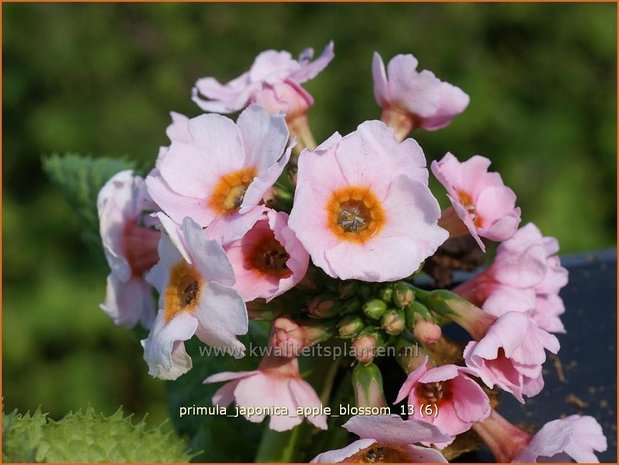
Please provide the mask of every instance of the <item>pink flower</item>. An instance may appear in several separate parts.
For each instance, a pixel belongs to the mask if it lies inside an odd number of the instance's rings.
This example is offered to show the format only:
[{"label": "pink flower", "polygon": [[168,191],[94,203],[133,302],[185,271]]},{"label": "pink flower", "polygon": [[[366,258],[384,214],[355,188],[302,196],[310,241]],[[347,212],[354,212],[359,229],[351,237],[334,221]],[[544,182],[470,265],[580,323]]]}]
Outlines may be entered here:
[{"label": "pink flower", "polygon": [[245,235],[240,239],[231,243],[224,247],[230,261],[236,277],[235,289],[239,292],[245,301],[251,301],[257,298],[265,298],[267,302],[289,290],[302,280],[307,270],[309,262],[309,256],[293,232],[287,225],[288,214],[268,209]]},{"label": "pink flower", "polygon": [[[598,459],[593,451],[604,452],[607,448],[607,441],[599,424],[592,416],[571,415],[563,419],[558,419],[547,423],[536,433],[528,444],[513,461],[520,463],[528,463],[541,461],[546,462],[568,462],[570,458],[580,463],[597,463]],[[541,456],[545,460],[539,460]]]},{"label": "pink flower", "polygon": [[416,340],[425,345],[432,344],[436,342],[440,339],[442,335],[442,331],[440,326],[435,323],[424,320],[420,318],[416,320],[413,330],[413,334]]},{"label": "pink flower", "polygon": [[141,177],[135,177],[129,169],[116,174],[104,185],[98,195],[97,203],[100,226],[100,234],[106,258],[111,270],[107,280],[107,289],[105,301],[101,306],[102,310],[111,317],[116,325],[132,327],[138,323],[147,328],[151,327],[155,314],[155,305],[152,295],[151,286],[144,281],[144,275],[158,260],[157,249],[160,233],[147,228],[142,222],[145,211],[152,208]]},{"label": "pink flower", "polygon": [[547,331],[561,333],[566,332],[559,317],[565,310],[563,302],[559,296],[559,290],[568,283],[568,271],[562,267],[557,253],[559,249],[556,239],[551,237],[544,237],[534,224],[530,223],[516,231],[513,237],[499,245],[496,256],[491,266],[484,272],[454,289],[455,292],[474,303],[482,305],[484,310],[498,317],[508,311],[530,311],[529,315],[536,321],[539,327]]},{"label": "pink flower", "polygon": [[[321,402],[310,384],[303,380],[300,376],[297,359],[284,357],[267,357],[263,358],[257,370],[244,372],[223,372],[205,378],[204,383],[213,383],[225,381],[230,381],[218,390],[214,395],[212,401],[214,405],[228,406],[234,399],[239,407],[271,409],[275,408],[286,409],[287,413],[281,410],[276,414],[272,415],[269,424],[269,428],[275,431],[285,431],[293,428],[302,422],[304,416],[298,413],[298,408],[321,408]],[[318,428],[327,429],[326,415],[308,415],[307,420]],[[262,414],[244,415],[250,421],[256,423],[262,422],[266,415]]]},{"label": "pink flower", "polygon": [[438,130],[449,125],[454,117],[462,113],[469,103],[469,96],[457,87],[438,79],[432,72],[425,70],[417,71],[418,62],[413,55],[396,55],[388,64],[386,72],[382,57],[376,51],[373,56],[372,72],[374,84],[374,95],[378,104],[383,110],[383,121],[388,120],[395,122],[402,128],[402,138],[417,126],[429,130]]},{"label": "pink flower", "polygon": [[209,227],[210,236],[226,243],[241,238],[245,233],[261,216],[264,208],[254,208],[262,201],[262,197],[274,183],[282,172],[290,156],[292,146],[288,146],[289,134],[283,116],[269,116],[265,110],[257,106],[251,106],[242,112],[236,124],[228,118],[216,114],[203,115],[190,119],[178,114],[173,114],[173,123],[166,131],[171,140],[170,148],[161,151],[155,168],[145,180],[149,194],[162,210],[179,225],[185,217],[190,217],[202,227]]},{"label": "pink flower", "polygon": [[304,150],[300,156],[295,200],[288,224],[310,255],[314,263],[332,277],[376,282],[397,280],[409,276],[447,239],[447,232],[437,225],[440,212],[438,204],[428,188],[428,178],[423,151],[412,138],[398,144],[392,130],[379,121],[367,121],[358,126],[358,130],[342,138],[337,132],[313,151]]},{"label": "pink flower", "polygon": [[438,428],[430,424],[414,420],[405,421],[397,415],[385,415],[375,416],[359,415],[351,418],[343,427],[360,437],[360,439],[343,448],[322,453],[313,459],[311,463],[368,462],[417,463],[448,463],[440,452],[431,448],[415,445],[419,443],[439,443],[447,441],[449,437],[441,432]]},{"label": "pink flower", "polygon": [[[249,71],[223,85],[211,77],[199,79],[192,92],[192,98],[203,110],[221,113],[229,113],[238,111],[253,103],[263,106],[272,114],[282,112],[286,114],[288,120],[305,113],[313,104],[313,99],[309,93],[302,88],[300,84],[313,78],[323,70],[334,57],[332,41],[326,47],[321,56],[312,63],[313,50],[310,48],[303,51],[298,60],[294,60],[289,52],[269,50],[261,53],[256,58]],[[205,96],[208,100],[202,99],[200,95]]]},{"label": "pink flower", "polygon": [[[480,237],[496,241],[504,241],[513,236],[520,222],[520,208],[515,207],[516,196],[510,188],[506,187],[498,173],[488,172],[490,162],[487,158],[477,155],[462,163],[457,160],[451,153],[447,153],[440,161],[433,161],[430,168],[437,179],[445,188],[457,216],[464,224],[469,233],[475,238],[481,249],[485,251],[485,247]],[[462,232],[458,224],[446,227],[452,235]]]},{"label": "pink flower", "polygon": [[428,356],[415,371],[410,373],[399,392],[395,404],[400,402],[408,396],[408,405],[414,407],[414,415],[418,416],[426,404],[430,405],[437,409],[436,418],[432,415],[425,415],[419,420],[434,424],[443,432],[452,436],[450,442],[459,434],[469,430],[474,423],[481,421],[489,415],[491,410],[488,397],[481,387],[468,376],[472,372],[466,368],[453,365],[445,365],[434,368],[428,366]]},{"label": "pink flower", "polygon": [[195,335],[206,344],[221,348],[238,359],[244,355],[245,346],[237,339],[238,335],[246,334],[248,329],[248,315],[242,298],[232,287],[235,281],[234,272],[221,246],[215,241],[206,238],[201,227],[188,217],[184,220],[180,229],[165,214],[159,213],[158,217],[166,234],[162,234],[158,249],[160,260],[147,275],[147,280],[156,288],[160,295],[159,310],[153,327],[147,339],[143,340],[144,357],[149,367],[149,374],[155,377],[173,380],[191,369],[192,362],[184,347],[184,341]]},{"label": "pink flower", "polygon": [[543,387],[542,366],[546,358],[545,349],[557,354],[560,346],[556,337],[539,328],[526,312],[507,312],[499,317],[489,328],[484,336],[478,341],[472,341],[468,343],[464,350],[463,356],[466,364],[488,387],[493,388],[495,384],[510,393],[521,402],[524,403],[523,395],[531,397],[539,393]]}]

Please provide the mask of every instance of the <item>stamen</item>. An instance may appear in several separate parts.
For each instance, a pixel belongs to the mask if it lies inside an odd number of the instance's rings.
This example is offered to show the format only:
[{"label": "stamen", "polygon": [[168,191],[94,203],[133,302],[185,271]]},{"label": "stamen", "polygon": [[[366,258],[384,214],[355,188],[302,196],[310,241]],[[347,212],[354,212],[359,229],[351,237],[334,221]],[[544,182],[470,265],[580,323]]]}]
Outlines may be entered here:
[{"label": "stamen", "polygon": [[325,207],[328,215],[328,225],[333,233],[340,238],[348,241],[364,243],[376,234],[382,227],[385,221],[385,214],[379,201],[371,189],[364,187],[349,186],[334,192]]},{"label": "stamen", "polygon": [[431,383],[423,383],[421,386],[421,394],[427,402],[432,403],[436,403],[443,399],[446,394],[443,382],[435,382]]},{"label": "stamen", "polygon": [[223,215],[229,215],[237,213],[244,199],[245,193],[255,177],[257,173],[256,169],[252,167],[247,167],[227,174],[221,177],[214,189],[209,202],[209,207]]},{"label": "stamen", "polygon": [[183,260],[172,267],[170,274],[170,278],[169,283],[165,291],[165,296],[164,313],[166,321],[170,321],[179,313],[187,311],[192,312],[196,310],[202,286],[202,278],[197,270]]}]

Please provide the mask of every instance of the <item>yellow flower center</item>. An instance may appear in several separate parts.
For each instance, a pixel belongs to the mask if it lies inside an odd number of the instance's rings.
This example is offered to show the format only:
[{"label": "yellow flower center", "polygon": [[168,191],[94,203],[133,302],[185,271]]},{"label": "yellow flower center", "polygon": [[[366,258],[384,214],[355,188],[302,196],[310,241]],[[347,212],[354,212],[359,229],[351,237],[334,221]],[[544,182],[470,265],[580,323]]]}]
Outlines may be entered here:
[{"label": "yellow flower center", "polygon": [[172,267],[170,275],[169,283],[165,291],[165,297],[164,316],[166,321],[169,322],[178,314],[186,311],[191,313],[195,311],[197,307],[202,289],[203,282],[202,278],[196,269],[183,260]]},{"label": "yellow flower center", "polygon": [[248,167],[235,171],[231,172],[221,177],[214,190],[209,201],[209,207],[222,215],[229,215],[237,213],[243,201],[246,190],[257,174],[257,170],[253,167]]},{"label": "yellow flower center", "polygon": [[474,202],[471,196],[467,192],[461,191],[457,191],[458,197],[460,202],[464,207],[472,218],[473,222],[476,227],[482,227],[482,219],[477,212],[475,206]]},{"label": "yellow flower center", "polygon": [[364,243],[379,232],[386,220],[385,213],[376,196],[370,188],[349,186],[333,192],[326,206],[328,217],[328,227],[339,238],[352,242]]}]

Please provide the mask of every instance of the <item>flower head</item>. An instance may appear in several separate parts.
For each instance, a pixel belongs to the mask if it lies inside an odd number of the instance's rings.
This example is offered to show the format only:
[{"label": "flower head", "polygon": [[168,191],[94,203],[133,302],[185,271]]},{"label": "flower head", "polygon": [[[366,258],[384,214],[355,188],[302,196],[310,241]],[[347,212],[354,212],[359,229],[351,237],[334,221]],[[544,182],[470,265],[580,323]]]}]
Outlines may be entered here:
[{"label": "flower head", "polygon": [[321,56],[312,62],[313,52],[311,48],[304,50],[298,60],[294,60],[289,52],[270,50],[258,54],[249,71],[223,85],[211,77],[203,78],[198,80],[192,92],[192,98],[203,110],[221,113],[230,113],[240,110],[253,103],[263,106],[272,114],[284,112],[289,120],[299,114],[303,114],[314,104],[310,94],[299,85],[311,79],[321,72],[334,57],[332,41],[326,47]]},{"label": "flower head", "polygon": [[420,127],[429,130],[437,130],[445,127],[468,106],[469,96],[457,87],[440,80],[431,72],[426,70],[417,71],[418,62],[413,55],[398,55],[391,59],[387,66],[387,71],[380,55],[375,52],[373,56],[372,72],[374,84],[374,95],[377,102],[383,109],[383,119],[395,117],[391,113],[401,116],[402,124],[408,123],[406,133],[415,127]]},{"label": "flower head", "polygon": [[592,416],[571,415],[563,419],[558,419],[547,423],[536,433],[528,444],[513,461],[519,463],[528,463],[541,461],[546,462],[568,462],[570,458],[580,463],[595,463],[599,462],[593,451],[602,452],[607,449],[607,441],[599,424]]},{"label": "flower head", "polygon": [[499,317],[489,328],[484,336],[478,341],[472,341],[468,343],[464,350],[463,356],[467,367],[489,387],[493,388],[495,384],[510,393],[521,402],[524,403],[523,395],[531,397],[539,393],[543,387],[542,366],[546,358],[545,349],[557,354],[560,346],[556,337],[539,328],[526,312],[507,312]]},{"label": "flower head", "polygon": [[427,414],[422,420],[433,424],[438,427],[441,431],[454,437],[470,429],[473,424],[487,418],[491,411],[488,397],[481,387],[467,375],[472,372],[466,368],[453,365],[443,365],[439,367],[432,368],[428,366],[428,356],[415,371],[411,372],[399,392],[395,403],[399,403],[407,397],[409,406],[414,406],[415,412],[419,412],[425,405],[436,405],[437,412],[436,417]]},{"label": "flower head", "polygon": [[229,118],[213,114],[203,115],[190,119],[178,114],[173,115],[174,121],[167,131],[171,141],[170,147],[161,151],[155,169],[145,178],[149,194],[162,210],[178,224],[187,216],[203,227],[209,226],[210,237],[216,238],[224,243],[241,238],[263,213],[264,208],[255,208],[262,200],[263,196],[274,183],[282,172],[290,156],[289,133],[282,116],[270,116],[262,107],[252,106],[242,112],[236,124]]},{"label": "flower head", "polygon": [[100,226],[100,233],[105,255],[111,271],[107,279],[107,289],[105,301],[101,306],[102,310],[112,318],[116,325],[134,327],[139,321],[145,328],[150,328],[155,315],[155,305],[150,286],[143,279],[144,275],[158,260],[157,249],[160,233],[149,228],[143,222],[144,213],[154,207],[147,195],[142,178],[133,175],[132,171],[126,170],[116,174],[104,185],[98,195],[97,203]]},{"label": "flower head", "polygon": [[438,203],[427,187],[428,176],[423,151],[412,138],[398,144],[392,130],[379,121],[368,121],[361,124],[356,131],[344,137],[336,133],[313,151],[303,151],[300,157],[295,201],[288,223],[310,255],[314,263],[332,277],[370,281],[392,281],[407,277],[419,268],[422,261],[432,254],[447,239],[447,232],[437,225],[440,212]]},{"label": "flower head", "polygon": [[[230,381],[218,390],[214,395],[212,401],[214,405],[227,406],[235,400],[239,407],[266,408],[278,407],[287,409],[287,414],[272,415],[269,424],[269,428],[275,431],[285,431],[293,428],[302,422],[303,416],[297,414],[297,408],[316,408],[321,406],[320,400],[311,386],[300,376],[297,358],[266,356],[260,363],[257,370],[244,372],[223,372],[205,378],[204,383],[213,383],[225,381]],[[327,429],[326,415],[309,415],[306,419],[318,428]],[[264,414],[246,415],[247,420],[256,423],[263,422]]]},{"label": "flower head", "polygon": [[515,207],[516,196],[510,188],[506,187],[498,173],[488,172],[490,160],[481,156],[474,156],[461,164],[451,153],[447,153],[440,161],[433,161],[431,167],[433,173],[438,180],[446,188],[448,196],[457,215],[478,243],[481,249],[485,251],[485,246],[481,240],[481,237],[496,241],[504,241],[514,235],[520,221],[520,208]]},{"label": "flower head", "polygon": [[307,270],[309,262],[309,256],[293,232],[287,225],[288,214],[267,209],[263,214],[242,238],[227,245],[224,248],[232,265],[236,278],[235,288],[247,302],[259,298],[265,298],[267,302],[289,290],[302,280]]},{"label": "flower head", "polygon": [[397,415],[370,416],[362,415],[352,417],[343,427],[360,437],[360,439],[343,448],[322,453],[313,459],[311,463],[368,462],[421,463],[446,463],[447,461],[440,452],[434,449],[417,445],[419,443],[440,443],[449,440],[449,436],[442,433],[438,428],[433,425],[415,420],[405,421]]},{"label": "flower head", "polygon": [[191,357],[186,353],[183,341],[190,339],[194,334],[206,344],[224,349],[236,358],[243,357],[245,348],[236,336],[248,333],[248,316],[242,297],[231,287],[235,281],[233,270],[222,248],[216,241],[207,239],[202,230],[193,220],[185,218],[180,229],[161,212],[158,216],[166,233],[162,235],[158,250],[161,261],[147,274],[147,279],[159,292],[160,297],[158,314],[148,338],[142,341],[145,350],[144,357],[149,367],[149,375],[163,379],[176,379],[192,367]]}]

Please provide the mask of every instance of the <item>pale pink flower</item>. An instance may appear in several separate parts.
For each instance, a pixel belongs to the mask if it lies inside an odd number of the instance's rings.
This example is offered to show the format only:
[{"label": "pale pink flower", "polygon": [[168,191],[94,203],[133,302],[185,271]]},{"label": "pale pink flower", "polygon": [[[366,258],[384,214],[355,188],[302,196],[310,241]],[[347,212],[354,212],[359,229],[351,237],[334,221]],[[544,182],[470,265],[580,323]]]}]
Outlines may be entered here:
[{"label": "pale pink flower", "polygon": [[599,462],[593,451],[602,452],[607,449],[607,441],[600,425],[592,416],[571,415],[563,419],[559,419],[546,423],[533,437],[529,443],[518,455],[513,461],[519,463],[544,462],[568,462],[570,458],[579,463],[595,463]]},{"label": "pale pink flower", "polygon": [[[432,172],[445,189],[457,216],[464,224],[469,233],[475,238],[481,249],[485,251],[485,246],[482,241],[481,237],[496,241],[504,241],[513,236],[520,222],[520,208],[515,206],[516,196],[512,190],[504,185],[502,178],[498,173],[487,171],[491,161],[484,157],[476,155],[464,162],[459,162],[454,155],[448,153],[439,161],[433,161],[431,165]],[[452,235],[460,231],[458,225],[445,225]]]},{"label": "pale pink flower", "polygon": [[166,131],[171,140],[170,147],[161,151],[155,169],[145,178],[149,194],[162,210],[178,224],[187,216],[203,227],[209,227],[209,236],[225,243],[241,238],[263,213],[264,208],[256,208],[283,170],[290,156],[289,134],[283,116],[271,116],[261,107],[253,105],[242,112],[236,123],[224,116],[213,114],[203,115],[190,119],[178,114],[173,114],[173,123]]},{"label": "pale pink flower", "polygon": [[160,260],[147,275],[147,279],[159,292],[159,310],[153,327],[147,339],[143,340],[144,357],[149,367],[149,374],[155,377],[173,380],[191,369],[192,363],[183,343],[195,334],[205,344],[222,349],[236,358],[243,357],[245,347],[236,337],[248,332],[248,316],[243,299],[232,287],[235,281],[234,272],[222,248],[216,241],[207,239],[199,225],[189,218],[184,219],[180,228],[170,219],[160,212],[158,216],[164,229],[158,249]]},{"label": "pale pink flower", "polygon": [[417,463],[448,463],[441,453],[434,449],[417,445],[421,443],[440,443],[448,440],[449,436],[443,433],[435,426],[428,423],[412,420],[405,421],[397,415],[382,415],[378,416],[361,415],[352,417],[343,427],[361,438],[341,449],[333,450],[322,453],[315,457],[311,463],[368,462]]},{"label": "pale pink flower", "polygon": [[383,110],[383,120],[387,119],[394,121],[399,116],[406,127],[404,135],[417,126],[429,130],[437,130],[445,127],[469,105],[469,96],[460,89],[446,82],[441,81],[431,72],[426,70],[417,71],[418,60],[411,54],[404,55],[400,54],[391,59],[387,66],[387,71],[380,55],[375,52],[373,56],[372,72],[374,84],[374,95],[378,104]]},{"label": "pale pink flower", "polygon": [[[428,366],[428,356],[415,371],[410,373],[399,392],[395,404],[400,402],[408,397],[408,405],[414,407],[414,414],[419,420],[431,423],[438,427],[441,431],[452,436],[450,442],[459,434],[469,430],[474,423],[481,421],[489,415],[491,410],[488,397],[481,387],[469,377],[471,370],[454,365],[444,365],[433,368]],[[427,415],[421,416],[426,405],[436,406],[437,415]]]},{"label": "pale pink flower", "polygon": [[410,275],[447,239],[447,232],[436,224],[440,215],[438,203],[428,188],[428,176],[423,151],[412,138],[399,143],[392,130],[379,121],[366,121],[354,132],[344,137],[336,133],[313,151],[304,150],[300,156],[295,200],[288,224],[310,255],[313,262],[332,277],[377,282],[398,280]]},{"label": "pale pink flower", "polygon": [[256,58],[249,71],[225,84],[220,83],[212,77],[199,79],[192,91],[192,99],[205,111],[228,113],[238,111],[253,103],[263,106],[272,114],[284,112],[289,120],[300,114],[304,114],[313,104],[313,97],[299,85],[313,78],[323,70],[334,57],[333,41],[326,46],[321,56],[312,62],[313,50],[309,48],[303,51],[298,60],[294,60],[289,52],[270,50],[260,53]]},{"label": "pale pink flower", "polygon": [[472,341],[468,343],[464,350],[463,356],[467,367],[489,387],[492,388],[496,385],[510,393],[521,402],[524,403],[523,395],[530,397],[537,395],[543,387],[542,366],[546,358],[545,349],[557,354],[560,346],[556,337],[539,328],[526,312],[507,312],[499,317],[488,329],[485,335],[478,341]]},{"label": "pale pink flower", "polygon": [[494,261],[488,269],[453,290],[471,302],[482,306],[485,311],[497,316],[509,311],[530,311],[530,315],[537,323],[539,327],[549,332],[564,333],[565,330],[559,316],[566,310],[558,291],[568,283],[568,271],[562,267],[557,253],[559,249],[556,239],[552,237],[544,237],[534,224],[529,223],[517,231],[514,236],[499,245]]},{"label": "pale pink flower", "polygon": [[147,195],[142,178],[133,175],[131,169],[118,173],[108,180],[98,194],[97,203],[101,237],[104,253],[111,270],[108,276],[105,302],[101,305],[101,309],[112,318],[116,325],[132,327],[139,323],[146,328],[151,327],[155,314],[155,304],[152,294],[152,288],[144,280],[144,275],[158,260],[157,249],[160,233],[147,227],[144,223],[144,215],[150,209],[154,208]]},{"label": "pale pink flower", "polygon": [[234,287],[247,302],[260,298],[266,299],[267,302],[289,290],[302,280],[306,273],[310,257],[287,224],[288,214],[268,209],[241,239],[230,243],[224,247],[236,275],[236,283]]},{"label": "pale pink flower", "polygon": [[[297,408],[321,408],[321,402],[311,385],[302,379],[299,370],[297,358],[266,356],[260,363],[257,370],[242,372],[224,372],[212,375],[205,379],[203,383],[215,383],[225,381],[230,381],[215,392],[212,401],[214,405],[227,406],[234,401],[240,407],[262,408],[267,409],[273,408],[288,409],[286,414],[280,410],[278,414],[270,416],[269,429],[276,431],[284,431],[289,430],[300,424],[304,417],[297,412]],[[321,429],[327,429],[326,415],[310,415],[305,418],[315,426]],[[246,415],[246,419],[255,423],[261,423],[266,415],[254,415]]]}]

